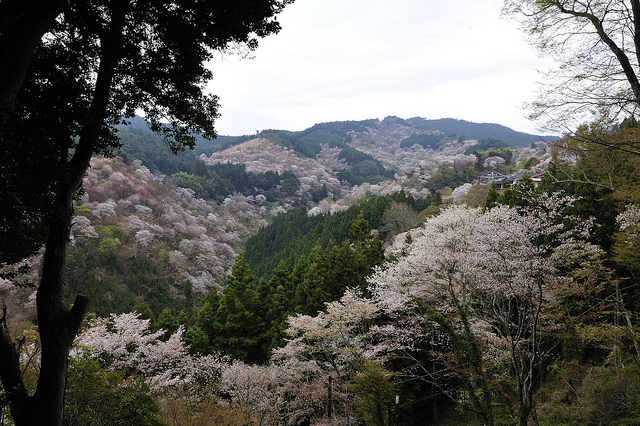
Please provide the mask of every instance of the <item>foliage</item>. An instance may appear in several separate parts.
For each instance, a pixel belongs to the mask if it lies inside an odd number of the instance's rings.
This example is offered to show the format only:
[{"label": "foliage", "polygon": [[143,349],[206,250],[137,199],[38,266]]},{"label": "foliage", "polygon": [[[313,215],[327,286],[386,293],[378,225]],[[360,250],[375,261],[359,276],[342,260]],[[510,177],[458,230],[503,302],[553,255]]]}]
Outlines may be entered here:
[{"label": "foliage", "polygon": [[542,120],[548,129],[563,133],[573,130],[587,119],[603,119],[607,125],[627,116],[636,116],[640,102],[640,85],[638,81],[638,56],[640,41],[634,37],[639,17],[637,13],[629,13],[630,9],[636,10],[637,4],[619,0],[608,2],[567,2],[559,0],[534,1],[530,0],[510,0],[505,3],[503,12],[520,20],[532,43],[543,54],[555,59],[559,65],[548,72],[541,84],[540,97],[531,106],[531,117]]},{"label": "foliage", "polygon": [[322,146],[347,148],[347,144],[351,139],[349,132],[353,131],[358,132],[366,131],[367,127],[374,125],[378,120],[365,120],[361,121],[346,121],[326,123],[319,123],[303,131],[297,132],[291,132],[275,130],[265,130],[260,133],[260,136],[268,139],[284,147],[292,149],[304,156],[310,158],[315,158],[318,153],[320,153]]},{"label": "foliage", "polygon": [[476,144],[471,146],[465,151],[465,155],[486,151],[492,148],[497,149],[502,148],[506,148],[511,147],[509,143],[493,138],[487,138],[481,140]]},{"label": "foliage", "polygon": [[347,290],[339,301],[327,303],[325,312],[319,312],[315,317],[300,314],[289,317],[286,332],[287,337],[287,345],[274,351],[274,359],[296,359],[306,361],[314,361],[326,371],[330,371],[339,377],[353,372],[359,363],[363,362],[365,352],[368,348],[367,334],[373,320],[378,314],[378,308],[360,295],[357,290]]},{"label": "foliage", "polygon": [[411,124],[421,129],[442,131],[445,134],[463,135],[468,139],[475,139],[480,140],[490,138],[495,138],[517,146],[526,146],[541,140],[554,140],[558,137],[550,136],[537,136],[515,131],[506,127],[497,124],[483,123],[475,123],[462,120],[448,118],[431,120],[418,117],[406,120]]},{"label": "foliage", "polygon": [[571,362],[550,365],[548,374],[537,395],[540,407],[539,416],[541,423],[546,425],[567,424],[619,425],[628,424],[637,424],[640,420],[640,372],[637,364],[630,360],[625,360],[620,352],[612,352],[604,365],[592,366]]},{"label": "foliage", "polygon": [[[492,424],[495,418],[494,403],[498,403],[508,411],[515,422],[526,424],[530,415],[534,416],[535,372],[544,360],[543,330],[553,330],[554,307],[570,299],[596,270],[583,266],[598,262],[599,250],[583,240],[588,234],[590,223],[577,220],[565,214],[574,201],[542,194],[520,208],[496,207],[483,214],[479,210],[460,207],[447,209],[438,216],[427,220],[423,228],[412,230],[410,239],[396,243],[397,257],[369,278],[371,299],[363,298],[349,289],[339,301],[327,304],[326,311],[313,315],[290,316],[287,345],[273,352],[276,359],[314,360],[325,370],[342,377],[355,370],[364,359],[380,360],[430,384],[479,415],[485,423]],[[502,398],[499,376],[509,374],[510,390]],[[361,233],[354,226],[352,238]]]},{"label": "foliage", "polygon": [[258,296],[253,288],[254,278],[250,271],[249,266],[241,252],[232,267],[231,274],[227,276],[226,284],[216,312],[214,316],[213,329],[213,334],[209,336],[212,347],[237,359],[242,359],[248,362],[254,362],[262,359],[260,339],[265,327],[259,315],[259,303]]},{"label": "foliage", "polygon": [[400,148],[409,148],[416,144],[426,149],[437,149],[442,141],[445,139],[442,134],[436,133],[426,133],[424,134],[412,135],[407,138],[402,140],[400,144]]},{"label": "foliage", "polygon": [[362,365],[358,368],[358,372],[352,377],[351,382],[352,386],[358,397],[355,403],[356,410],[364,419],[367,425],[383,426],[389,424],[389,413],[396,395],[396,390],[391,373],[385,370],[383,366],[378,363],[373,363],[369,362]]},{"label": "foliage", "polygon": [[119,371],[127,377],[131,375],[141,375],[152,391],[157,394],[167,389],[192,387],[196,389],[198,385],[209,384],[219,376],[224,359],[214,355],[194,357],[189,354],[181,339],[185,328],[181,327],[167,338],[163,338],[165,330],[161,329],[154,332],[150,331],[150,320],[141,319],[138,314],[112,314],[109,319],[97,319],[90,323],[88,328],[78,336],[72,357],[79,361],[86,357],[97,361],[108,371]]},{"label": "foliage", "polygon": [[617,221],[620,227],[620,231],[615,236],[615,242],[613,247],[614,259],[618,264],[625,267],[633,272],[637,271],[640,266],[640,241],[638,237],[640,229],[640,210],[637,205],[628,205],[625,211],[619,214]]},{"label": "foliage", "polygon": [[[149,329],[149,322],[131,314],[124,314],[93,322],[80,336],[80,345],[74,355],[73,368],[77,367],[81,378],[74,383],[68,404],[73,409],[70,413],[84,418],[93,412],[96,420],[102,420],[102,409],[112,409],[114,418],[120,414],[114,404],[122,404],[122,414],[127,414],[127,400],[115,398],[122,393],[137,395],[138,414],[142,415],[153,402],[151,395],[158,399],[162,407],[161,417],[169,424],[210,424],[213,415],[217,423],[233,425],[258,424],[299,424],[321,418],[327,413],[326,389],[327,377],[315,363],[294,360],[266,365],[250,365],[238,360],[231,363],[225,358],[215,356],[189,355],[180,339],[181,331],[170,336],[166,343],[161,340],[163,329],[153,334]],[[337,398],[338,416],[344,417],[349,401],[349,393],[339,385],[334,390]],[[103,398],[105,403],[102,407],[98,405],[98,398]],[[135,385],[133,390],[129,390],[128,385]]]},{"label": "foliage", "polygon": [[[572,202],[542,195],[531,208],[522,210],[523,217],[514,209],[496,207],[483,215],[479,211],[465,208],[450,208],[437,217],[427,221],[424,229],[416,230],[412,237],[413,242],[395,264],[377,273],[371,280],[374,299],[381,301],[384,312],[394,317],[397,311],[399,323],[380,328],[381,333],[390,337],[390,347],[404,346],[407,351],[413,351],[427,342],[422,340],[432,333],[440,337],[430,337],[432,354],[452,370],[453,377],[460,377],[466,389],[467,403],[489,423],[493,421],[490,396],[491,370],[496,364],[507,363],[516,383],[514,404],[519,421],[525,421],[532,408],[533,372],[540,361],[541,330],[545,311],[560,283],[574,275],[565,276],[564,264],[578,265],[578,258],[593,261],[599,250],[579,240],[586,235],[589,225],[578,221],[561,223],[566,219],[564,211]],[[418,312],[417,316],[403,317],[411,306]],[[555,281],[554,275],[564,275]],[[443,378],[430,377],[437,382]]]},{"label": "foliage", "polygon": [[246,245],[245,255],[257,279],[267,278],[269,274],[280,262],[284,262],[287,269],[292,270],[301,254],[308,254],[314,246],[318,245],[324,250],[328,252],[349,238],[349,230],[361,212],[368,222],[371,229],[377,229],[381,226],[384,213],[391,203],[405,204],[415,211],[420,211],[428,206],[431,200],[427,199],[417,200],[403,192],[398,192],[388,196],[366,198],[346,210],[332,214],[324,214],[309,216],[306,207],[300,207],[293,209],[285,214],[277,216],[268,226],[263,228],[255,235],[249,238]]},{"label": "foliage", "polygon": [[124,382],[120,372],[104,370],[97,361],[89,359],[82,359],[72,361],[68,372],[64,418],[64,424],[76,426],[92,426],[111,425],[128,426],[134,424],[143,426],[157,426],[166,425],[158,417],[160,410],[154,399],[150,394],[150,390],[141,376],[134,376]]},{"label": "foliage", "polygon": [[471,181],[478,175],[475,169],[472,165],[458,164],[454,164],[453,166],[445,165],[440,166],[437,172],[433,173],[427,185],[428,188],[436,190],[440,190],[444,188],[455,188]]},{"label": "foliage", "polygon": [[285,131],[273,130],[265,130],[260,133],[260,136],[270,140],[275,143],[282,146],[293,150],[308,158],[315,158],[316,152],[311,148],[297,139],[294,133]]},{"label": "foliage", "polygon": [[347,147],[342,149],[338,155],[338,159],[346,162],[350,167],[350,171],[342,170],[339,173],[339,178],[348,182],[352,185],[358,185],[364,182],[376,183],[394,177],[394,171],[386,169],[381,162],[370,155],[361,152],[353,148]]}]

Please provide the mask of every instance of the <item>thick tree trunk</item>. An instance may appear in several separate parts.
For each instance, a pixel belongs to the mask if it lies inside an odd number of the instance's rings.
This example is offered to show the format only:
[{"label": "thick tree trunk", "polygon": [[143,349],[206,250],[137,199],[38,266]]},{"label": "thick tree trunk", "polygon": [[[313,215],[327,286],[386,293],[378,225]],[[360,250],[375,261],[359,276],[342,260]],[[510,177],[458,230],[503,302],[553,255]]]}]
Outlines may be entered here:
[{"label": "thick tree trunk", "polygon": [[[71,223],[70,209],[66,208],[67,215],[55,218],[51,224],[45,252],[41,280],[37,293],[38,325],[42,349],[40,371],[37,388],[33,395],[29,396],[22,380],[17,351],[5,326],[1,331],[0,354],[2,361],[0,369],[5,389],[14,392],[10,399],[11,413],[17,426],[28,426],[61,425],[64,401],[64,395],[69,352],[89,303],[86,297],[78,296],[72,308],[68,309],[63,305],[62,292],[64,281],[65,261]],[[70,207],[74,191],[69,187],[62,198]]]},{"label": "thick tree trunk", "polygon": [[113,6],[111,25],[107,40],[103,41],[99,68],[89,117],[85,123],[73,156],[69,162],[66,158],[58,159],[65,176],[57,190],[57,212],[61,212],[50,223],[45,250],[41,280],[37,293],[38,324],[41,343],[41,363],[37,389],[33,395],[29,396],[22,380],[17,352],[5,327],[0,327],[0,373],[5,389],[16,391],[10,398],[11,413],[17,426],[62,426],[64,399],[69,352],[89,303],[88,297],[78,296],[72,308],[68,309],[63,305],[62,292],[65,280],[65,267],[72,217],[74,196],[90,163],[109,103],[111,88],[117,66],[126,9],[121,3]]},{"label": "thick tree trunk", "polygon": [[37,293],[38,325],[42,348],[40,374],[36,391],[30,401],[33,407],[29,412],[29,425],[62,424],[62,418],[69,351],[88,307],[89,301],[86,297],[78,296],[73,306],[70,310],[63,305],[62,292],[64,281],[65,263],[72,215],[70,213],[56,220],[51,225],[45,253],[41,282]]}]

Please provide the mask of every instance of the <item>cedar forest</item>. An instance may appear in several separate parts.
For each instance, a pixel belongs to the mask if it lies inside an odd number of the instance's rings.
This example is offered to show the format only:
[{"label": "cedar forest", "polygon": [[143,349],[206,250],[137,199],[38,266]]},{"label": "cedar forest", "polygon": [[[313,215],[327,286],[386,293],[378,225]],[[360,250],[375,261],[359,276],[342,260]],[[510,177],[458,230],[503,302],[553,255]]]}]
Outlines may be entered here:
[{"label": "cedar forest", "polygon": [[[252,6],[223,26],[214,22],[239,6],[230,0],[219,6],[176,1],[157,9],[123,1],[61,2],[38,18],[40,33],[30,54],[31,70],[0,69],[2,88],[0,132],[3,184],[0,260],[0,299],[4,307],[0,326],[0,425],[489,425],[640,424],[640,125],[636,120],[640,97],[634,42],[621,46],[615,32],[638,22],[639,2],[614,1],[621,7],[560,1],[505,0],[504,12],[518,17],[541,52],[569,55],[561,72],[582,72],[571,87],[550,87],[533,106],[532,118],[545,119],[549,130],[565,129],[561,138],[526,135],[498,125],[482,125],[449,119],[397,118],[322,123],[300,132],[273,130],[237,137],[214,135],[217,99],[201,92],[210,72],[200,65],[209,58],[207,49],[251,51],[259,39],[280,30],[274,16],[291,1],[240,1]],[[0,1],[0,10],[16,18],[0,24],[0,46],[24,36],[16,26],[25,14]],[[600,107],[587,123],[569,127],[582,116],[594,102]],[[182,35],[191,26],[202,26],[202,34]],[[613,76],[608,90],[600,90],[604,75]],[[187,70],[174,64],[178,56],[191,65]],[[17,53],[3,47],[0,60]],[[56,68],[47,57],[62,57]],[[65,87],[50,80],[52,72]]]}]

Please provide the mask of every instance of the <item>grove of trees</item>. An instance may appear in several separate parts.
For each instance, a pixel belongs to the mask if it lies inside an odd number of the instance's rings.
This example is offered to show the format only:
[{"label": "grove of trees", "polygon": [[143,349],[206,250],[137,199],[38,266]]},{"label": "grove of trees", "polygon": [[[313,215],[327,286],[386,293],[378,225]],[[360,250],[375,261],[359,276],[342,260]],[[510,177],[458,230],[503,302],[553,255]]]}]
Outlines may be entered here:
[{"label": "grove of trees", "polygon": [[204,86],[213,74],[204,64],[215,52],[239,46],[254,50],[259,38],[277,32],[280,27],[274,18],[291,0],[227,2],[136,2],[125,0],[84,2],[64,1],[27,3],[7,0],[1,3],[0,52],[0,144],[2,151],[3,198],[0,261],[1,265],[17,262],[45,245],[41,276],[37,294],[38,322],[42,348],[38,385],[33,395],[25,387],[14,342],[5,324],[0,330],[0,376],[9,399],[13,419],[17,425],[62,424],[63,401],[69,350],[89,304],[88,298],[79,295],[70,309],[63,304],[62,290],[74,199],[93,155],[106,152],[118,144],[114,127],[139,110],[143,111],[153,130],[164,135],[174,152],[194,144],[194,130],[208,137],[215,137],[213,122],[218,114],[217,97],[204,93]]},{"label": "grove of trees", "polygon": [[[208,167],[191,155],[183,156],[174,171],[140,139],[139,151],[171,174],[177,186],[158,196],[153,173],[140,162],[101,159],[119,146],[118,127],[139,110],[174,153],[194,145],[196,133],[213,138],[218,98],[203,91],[211,72],[204,64],[215,51],[255,49],[258,39],[280,30],[275,17],[291,0],[168,2],[118,0],[29,2],[0,1],[0,164],[3,201],[0,205],[0,288],[29,267],[37,270],[36,325],[13,324],[5,308],[0,319],[1,423],[18,425],[107,424],[340,424],[360,422],[370,425],[443,423],[480,424],[636,424],[640,418],[640,291],[640,170],[638,110],[640,103],[640,1],[505,0],[504,13],[520,20],[535,45],[560,61],[560,67],[547,76],[541,98],[532,105],[532,116],[565,136],[553,144],[553,157],[538,187],[526,175],[507,190],[488,189],[484,206],[443,205],[440,193],[419,201],[398,190],[392,195],[367,197],[341,213],[311,215],[304,205],[267,222],[248,211],[249,201],[262,204],[270,191],[296,190],[297,177],[287,173],[248,174],[242,165],[222,163]],[[367,121],[320,124],[300,133],[264,131],[280,144],[313,158],[323,145],[340,148],[350,176],[375,179],[390,174],[374,157],[347,146],[352,131],[366,127]],[[487,157],[513,161],[513,150],[499,141],[488,139],[435,169],[423,186],[435,189],[467,182],[480,172]],[[239,251],[238,224],[220,219],[218,207],[194,196],[199,191],[236,210],[236,221],[262,227]],[[97,281],[103,294],[93,293],[106,310],[84,322],[90,299],[78,293]],[[444,139],[432,134],[405,138],[403,144],[438,147]],[[316,203],[329,195],[324,185],[309,194]],[[123,240],[135,245],[127,254],[120,249]],[[99,172],[109,184],[97,187]],[[166,273],[166,281],[145,276]],[[205,294],[194,304],[193,293]]]}]

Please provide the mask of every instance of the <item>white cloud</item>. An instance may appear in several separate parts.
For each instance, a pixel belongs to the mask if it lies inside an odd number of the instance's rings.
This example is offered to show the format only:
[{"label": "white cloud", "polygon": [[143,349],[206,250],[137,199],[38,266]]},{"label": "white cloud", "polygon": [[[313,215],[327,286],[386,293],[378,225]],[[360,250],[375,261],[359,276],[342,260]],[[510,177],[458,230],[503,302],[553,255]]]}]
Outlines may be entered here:
[{"label": "white cloud", "polygon": [[534,98],[535,68],[545,68],[549,63],[538,58],[514,23],[500,18],[501,0],[451,0],[446,2],[433,0],[297,0],[278,17],[283,28],[280,33],[262,40],[252,60],[223,59],[212,62],[214,81],[210,86],[212,92],[220,96],[222,116],[216,125],[221,134],[248,134],[267,128],[302,130],[318,122],[341,120],[357,120],[395,115],[405,118],[420,116],[431,118],[451,117],[480,122],[495,122],[521,131],[534,132],[534,126],[523,117],[522,104]]}]

